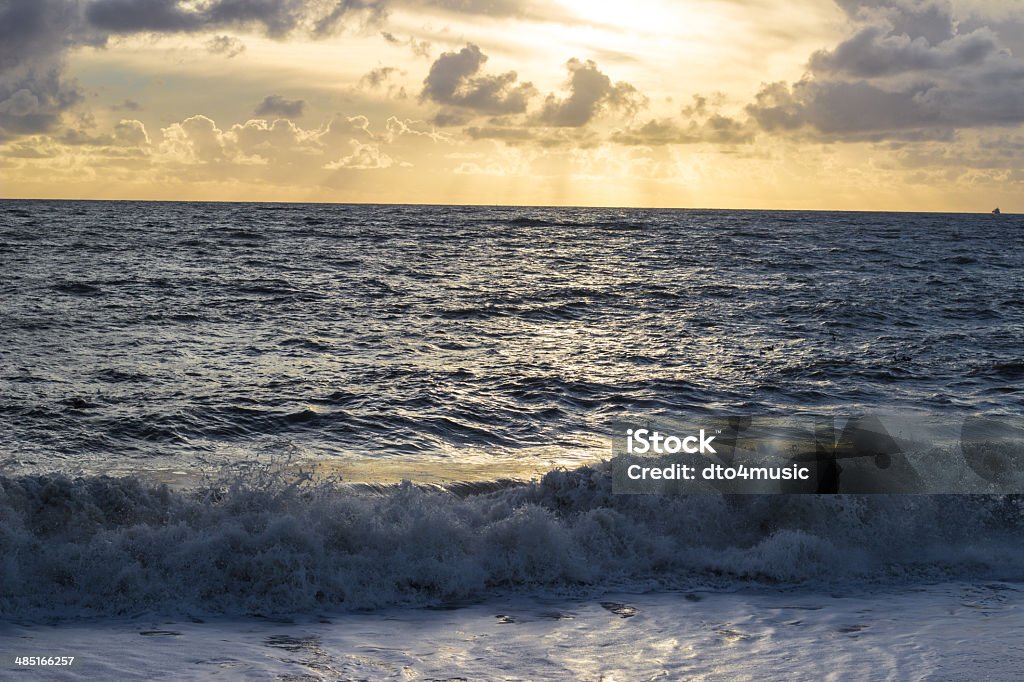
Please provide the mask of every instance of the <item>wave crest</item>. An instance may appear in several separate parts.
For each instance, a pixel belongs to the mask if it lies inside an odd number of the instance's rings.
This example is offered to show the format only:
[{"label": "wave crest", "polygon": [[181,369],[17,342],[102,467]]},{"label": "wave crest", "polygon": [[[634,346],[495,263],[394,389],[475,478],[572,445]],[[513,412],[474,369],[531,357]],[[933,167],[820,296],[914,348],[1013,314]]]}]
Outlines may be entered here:
[{"label": "wave crest", "polygon": [[0,479],[0,615],[18,617],[165,612],[269,613],[304,612],[323,608],[368,609],[396,605],[427,605],[478,599],[503,590],[587,591],[638,586],[681,587],[727,585],[745,581],[831,585],[837,582],[878,582],[955,578],[1024,580],[1024,507],[1019,497],[963,496],[719,496],[669,497],[613,495],[607,465],[548,473],[539,483],[440,487],[410,485],[366,487],[285,474],[264,466],[249,466],[190,491],[176,491],[132,478],[37,476]]}]

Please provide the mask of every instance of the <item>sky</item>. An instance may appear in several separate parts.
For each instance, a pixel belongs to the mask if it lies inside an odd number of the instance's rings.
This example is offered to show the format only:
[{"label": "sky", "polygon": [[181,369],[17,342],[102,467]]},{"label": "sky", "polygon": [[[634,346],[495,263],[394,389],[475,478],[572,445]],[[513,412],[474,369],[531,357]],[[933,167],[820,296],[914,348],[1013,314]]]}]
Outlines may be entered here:
[{"label": "sky", "polygon": [[0,0],[0,197],[807,209],[1024,212],[1024,3],[1017,0],[594,0]]}]

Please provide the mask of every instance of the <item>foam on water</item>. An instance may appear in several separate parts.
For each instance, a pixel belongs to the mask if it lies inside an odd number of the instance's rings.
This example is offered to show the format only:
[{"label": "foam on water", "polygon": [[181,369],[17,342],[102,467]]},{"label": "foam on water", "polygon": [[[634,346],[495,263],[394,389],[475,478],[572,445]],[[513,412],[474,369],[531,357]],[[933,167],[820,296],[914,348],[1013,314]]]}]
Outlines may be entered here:
[{"label": "foam on water", "polygon": [[1022,647],[1024,595],[1019,586],[1002,583],[966,584],[954,583],[829,594],[770,589],[747,589],[730,592],[611,593],[599,599],[525,597],[485,601],[459,609],[385,609],[369,614],[320,613],[312,617],[167,619],[148,615],[67,623],[59,628],[37,623],[0,628],[0,648],[12,658],[19,653],[51,651],[78,656],[71,668],[47,668],[46,679],[195,679],[213,677],[253,680],[626,680],[679,679],[726,682],[772,680],[1019,680],[1024,661]]},{"label": "foam on water", "polygon": [[288,613],[330,608],[351,610],[460,602],[511,591],[586,594],[614,588],[728,586],[743,583],[795,584],[840,589],[845,585],[967,578],[974,580],[1024,580],[1024,506],[1014,497],[864,496],[615,496],[606,466],[552,472],[536,483],[427,488],[410,485],[363,487],[284,476],[264,467],[248,467],[186,493],[128,478],[36,476],[0,479],[0,611],[5,619],[141,613]]}]

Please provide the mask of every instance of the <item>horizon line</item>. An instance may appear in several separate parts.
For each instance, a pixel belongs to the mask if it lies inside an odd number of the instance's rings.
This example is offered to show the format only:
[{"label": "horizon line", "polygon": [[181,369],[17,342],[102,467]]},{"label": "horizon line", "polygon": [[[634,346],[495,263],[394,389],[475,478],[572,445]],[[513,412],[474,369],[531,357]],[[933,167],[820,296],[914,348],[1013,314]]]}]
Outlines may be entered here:
[{"label": "horizon line", "polygon": [[[0,202],[14,201],[49,202],[140,203],[191,204],[238,204],[316,206],[368,206],[427,207],[552,209],[573,209],[582,210],[593,209],[616,210],[667,211],[735,211],[826,213],[891,213],[929,215],[991,215],[993,211],[938,211],[916,210],[861,209],[795,208],[758,208],[699,206],[684,206],[662,207],[615,205],[535,204],[440,203],[424,202],[362,202],[358,201],[230,200],[205,199],[201,200],[175,199],[128,199],[29,197],[0,197]],[[1016,215],[1005,211],[998,214],[1002,216]]]}]

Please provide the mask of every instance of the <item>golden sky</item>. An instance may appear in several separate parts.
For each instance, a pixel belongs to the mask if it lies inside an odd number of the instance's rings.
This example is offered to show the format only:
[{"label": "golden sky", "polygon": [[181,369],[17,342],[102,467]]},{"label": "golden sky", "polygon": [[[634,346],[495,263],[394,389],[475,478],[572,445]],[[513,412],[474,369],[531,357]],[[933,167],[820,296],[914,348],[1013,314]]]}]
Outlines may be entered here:
[{"label": "golden sky", "polygon": [[0,197],[10,197],[849,209],[1024,212],[1024,2],[985,0],[632,0],[628,2],[497,0],[10,0],[0,3]]}]

